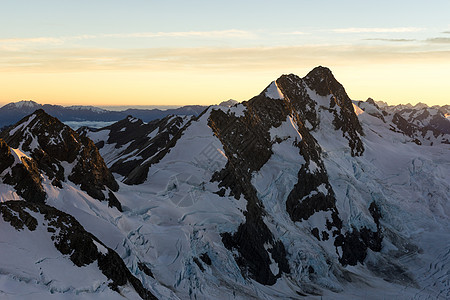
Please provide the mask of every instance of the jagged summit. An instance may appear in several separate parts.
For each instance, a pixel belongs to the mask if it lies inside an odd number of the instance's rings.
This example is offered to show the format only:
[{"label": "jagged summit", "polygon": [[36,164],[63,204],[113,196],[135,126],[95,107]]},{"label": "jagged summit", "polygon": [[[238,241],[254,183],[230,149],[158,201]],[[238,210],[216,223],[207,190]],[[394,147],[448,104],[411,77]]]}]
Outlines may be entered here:
[{"label": "jagged summit", "polygon": [[315,68],[307,74],[304,78],[310,88],[316,91],[319,95],[324,96],[328,95],[341,89],[343,89],[342,85],[336,80],[330,69],[325,67],[320,66]]},{"label": "jagged summit", "polygon": [[[302,124],[304,124],[310,129],[317,130],[322,122],[322,127],[329,126],[337,130],[342,132],[342,136],[347,139],[352,155],[356,156],[360,155],[364,152],[364,148],[360,138],[364,134],[362,128],[354,111],[353,104],[342,85],[334,77],[330,69],[320,66],[315,68],[303,78],[293,74],[283,75],[275,81],[270,84],[262,93],[267,98],[285,100],[279,105],[287,105],[292,107],[298,115]],[[329,124],[329,117],[326,117],[327,113],[332,115],[332,124]]]}]

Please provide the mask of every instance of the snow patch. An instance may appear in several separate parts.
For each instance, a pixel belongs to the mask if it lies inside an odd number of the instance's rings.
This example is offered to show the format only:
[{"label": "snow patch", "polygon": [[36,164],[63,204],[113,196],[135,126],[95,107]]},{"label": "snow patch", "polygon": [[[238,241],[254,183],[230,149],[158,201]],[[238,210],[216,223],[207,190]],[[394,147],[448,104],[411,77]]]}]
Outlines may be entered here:
[{"label": "snow patch", "polygon": [[288,116],[285,122],[282,123],[279,127],[275,127],[271,128],[269,132],[271,137],[271,140],[274,141],[278,138],[280,138],[283,140],[290,138],[292,138],[298,141],[299,143],[302,139],[302,135],[298,132],[298,127],[297,125],[291,116]]},{"label": "snow patch", "polygon": [[102,254],[103,255],[107,255],[108,253],[108,249],[95,240],[93,240],[93,243],[96,245],[98,252]]},{"label": "snow patch", "polygon": [[41,106],[37,103],[31,100],[23,100],[18,102],[12,103],[9,105],[12,106],[16,108],[30,108],[37,107]]},{"label": "snow patch", "polygon": [[23,128],[26,128],[36,117],[35,113],[34,115],[33,113],[26,121],[13,129],[9,131],[9,135],[11,136],[13,135],[19,130]]},{"label": "snow patch", "polygon": [[359,116],[360,115],[364,113],[364,110],[363,110],[359,107],[353,103],[352,103],[354,110],[355,114]]},{"label": "snow patch", "polygon": [[97,107],[91,106],[69,106],[68,109],[77,110],[85,110],[94,112],[99,113],[108,112],[105,110]]},{"label": "snow patch", "polygon": [[90,131],[87,133],[87,137],[91,139],[94,143],[98,143],[100,141],[107,141],[109,137],[110,131],[111,130],[102,130],[98,131]]},{"label": "snow patch", "polygon": [[21,161],[21,158],[24,157],[28,159],[30,159],[30,157],[23,153],[20,149],[10,148],[13,151],[11,152],[15,158],[15,162],[18,163],[22,162]]},{"label": "snow patch", "polygon": [[276,81],[273,81],[266,90],[265,95],[267,97],[272,99],[276,99],[283,100],[284,98],[284,96],[278,87],[276,83]]},{"label": "snow patch", "polygon": [[234,113],[236,117],[243,117],[245,114],[246,109],[247,111],[247,107],[245,105],[241,104],[237,104],[236,106],[233,106],[229,108],[228,112],[233,113]]}]

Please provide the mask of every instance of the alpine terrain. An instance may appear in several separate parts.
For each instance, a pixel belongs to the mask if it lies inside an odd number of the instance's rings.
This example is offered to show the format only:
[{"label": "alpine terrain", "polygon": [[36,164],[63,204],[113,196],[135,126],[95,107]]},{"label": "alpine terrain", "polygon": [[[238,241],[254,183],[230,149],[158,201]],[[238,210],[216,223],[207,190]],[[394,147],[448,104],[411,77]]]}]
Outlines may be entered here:
[{"label": "alpine terrain", "polygon": [[58,298],[159,299],[450,299],[450,112],[448,106],[392,106],[372,100],[353,102],[328,68],[318,66],[302,78],[292,74],[282,76],[268,85],[259,95],[241,103],[232,100],[207,108],[199,115],[168,115],[148,122],[132,114],[111,125],[98,129],[83,127],[75,131],[40,107],[0,133],[0,299],[28,298],[39,299]]}]

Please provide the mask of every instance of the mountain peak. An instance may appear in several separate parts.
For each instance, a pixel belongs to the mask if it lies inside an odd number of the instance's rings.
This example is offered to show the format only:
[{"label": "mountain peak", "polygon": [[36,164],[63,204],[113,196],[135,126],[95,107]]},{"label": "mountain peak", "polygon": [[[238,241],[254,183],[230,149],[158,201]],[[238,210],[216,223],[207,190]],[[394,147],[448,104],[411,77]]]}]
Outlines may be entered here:
[{"label": "mountain peak", "polygon": [[328,67],[318,66],[316,67],[308,73],[307,77],[310,76],[315,76],[319,75],[326,76],[333,76],[332,73],[332,72]]},{"label": "mountain peak", "polygon": [[319,95],[324,96],[334,93],[334,91],[343,90],[343,86],[337,81],[330,69],[325,67],[320,66],[315,68],[306,75],[304,79],[310,88],[316,91]]},{"label": "mountain peak", "polygon": [[118,191],[118,185],[113,176],[107,167],[93,142],[89,139],[80,135],[69,127],[61,122],[56,118],[49,115],[42,109],[39,109],[30,115],[24,118],[8,130],[2,132],[1,136],[10,147],[17,148],[23,151],[37,163],[37,167],[44,172],[55,187],[62,188],[62,182],[69,180],[74,183],[80,185],[82,190],[86,191],[91,197],[100,200],[104,200],[108,198],[109,204],[116,207],[121,210],[120,204],[111,191]]},{"label": "mountain peak", "polygon": [[22,101],[8,103],[3,107],[10,108],[20,108],[25,109],[25,108],[29,109],[39,107],[41,107],[41,105],[34,101],[30,100],[20,100]]},{"label": "mountain peak", "polygon": [[232,106],[238,103],[239,103],[239,102],[233,99],[228,99],[230,100],[223,101],[218,105],[221,106],[230,107]]}]

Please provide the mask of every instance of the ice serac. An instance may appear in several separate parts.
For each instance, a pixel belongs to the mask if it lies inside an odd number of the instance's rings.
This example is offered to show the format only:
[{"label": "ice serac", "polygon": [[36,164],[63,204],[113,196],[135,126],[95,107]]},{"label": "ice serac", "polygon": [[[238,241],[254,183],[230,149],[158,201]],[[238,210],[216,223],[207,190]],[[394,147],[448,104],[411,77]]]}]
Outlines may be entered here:
[{"label": "ice serac", "polygon": [[107,200],[110,206],[114,206],[121,210],[121,206],[114,194],[118,189],[118,184],[104,162],[93,142],[89,139],[80,135],[54,117],[50,116],[40,109],[29,115],[7,130],[2,132],[1,136],[10,147],[18,149],[27,154],[28,158],[22,158],[23,165],[30,169],[42,171],[49,179],[55,187],[62,188],[62,182],[68,180],[80,186],[80,188],[94,198],[100,200]]}]

